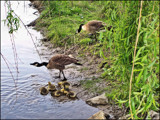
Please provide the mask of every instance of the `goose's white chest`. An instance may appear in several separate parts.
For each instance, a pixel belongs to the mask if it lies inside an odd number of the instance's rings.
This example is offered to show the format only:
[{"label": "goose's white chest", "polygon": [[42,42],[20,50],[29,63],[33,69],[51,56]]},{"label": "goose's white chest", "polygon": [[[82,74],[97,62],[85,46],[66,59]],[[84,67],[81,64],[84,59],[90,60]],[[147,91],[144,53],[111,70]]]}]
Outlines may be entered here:
[{"label": "goose's white chest", "polygon": [[82,30],[86,31],[86,26],[84,24],[82,27]]}]

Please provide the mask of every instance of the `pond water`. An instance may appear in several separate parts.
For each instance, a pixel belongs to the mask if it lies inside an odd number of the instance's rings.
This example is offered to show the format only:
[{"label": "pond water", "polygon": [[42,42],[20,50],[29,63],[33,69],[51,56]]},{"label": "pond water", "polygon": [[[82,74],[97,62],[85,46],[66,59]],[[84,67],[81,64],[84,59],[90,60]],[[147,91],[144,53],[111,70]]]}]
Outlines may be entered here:
[{"label": "pond water", "polygon": [[[99,110],[88,105],[82,100],[78,100],[67,102],[59,102],[49,94],[45,96],[40,95],[39,88],[42,86],[46,85],[46,83],[52,79],[51,75],[45,67],[42,67],[38,69],[34,66],[30,66],[30,63],[37,61],[41,61],[40,57],[37,52],[35,48],[32,39],[21,22],[20,28],[11,38],[8,33],[8,29],[6,25],[1,21],[1,54],[5,57],[5,61],[1,55],[1,119],[59,119],[86,119]],[[33,14],[36,10],[28,6],[29,1],[11,1],[12,7],[17,15],[21,18],[25,25],[29,23],[39,16]],[[43,36],[38,32],[30,28],[28,28],[35,42],[38,46],[40,44],[40,40]],[[4,1],[1,1],[1,20],[5,19],[6,15],[7,6],[5,6]],[[12,40],[14,40],[16,48],[16,54],[14,54],[12,46]],[[15,80],[14,81],[8,68],[5,62],[6,61],[10,69]],[[16,69],[15,60],[19,61],[18,62],[18,74]],[[18,56],[16,60],[14,55]],[[37,50],[41,50],[40,46]],[[17,86],[15,88],[15,82]]]}]

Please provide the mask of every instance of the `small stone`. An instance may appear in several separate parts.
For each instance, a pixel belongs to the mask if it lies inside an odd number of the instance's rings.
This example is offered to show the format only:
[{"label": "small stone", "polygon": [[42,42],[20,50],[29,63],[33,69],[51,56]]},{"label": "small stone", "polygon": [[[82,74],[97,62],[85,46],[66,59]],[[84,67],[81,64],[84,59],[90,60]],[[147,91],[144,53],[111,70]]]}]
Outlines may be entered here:
[{"label": "small stone", "polygon": [[87,119],[106,119],[105,115],[103,111],[100,111],[96,113],[89,118]]},{"label": "small stone", "polygon": [[160,119],[159,115],[160,117],[160,113],[154,112],[156,111],[151,110],[149,113],[152,120],[158,119],[156,120]]},{"label": "small stone", "polygon": [[58,51],[60,51],[62,49],[59,47],[55,49]]},{"label": "small stone", "polygon": [[86,103],[90,105],[106,105],[108,102],[108,100],[106,96],[105,97],[105,93],[101,94],[103,95],[97,96],[87,100]]},{"label": "small stone", "polygon": [[124,120],[125,118],[125,120],[129,118],[130,116],[130,114],[123,116],[118,119],[120,120]]}]

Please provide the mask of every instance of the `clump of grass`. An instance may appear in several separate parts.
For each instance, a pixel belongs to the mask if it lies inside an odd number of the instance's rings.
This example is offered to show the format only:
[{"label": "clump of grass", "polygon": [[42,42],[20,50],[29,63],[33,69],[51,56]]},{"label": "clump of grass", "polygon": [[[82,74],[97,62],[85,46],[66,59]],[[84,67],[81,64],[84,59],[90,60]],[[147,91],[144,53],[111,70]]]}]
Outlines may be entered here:
[{"label": "clump of grass", "polygon": [[85,39],[80,40],[80,45],[87,45],[93,41],[89,38],[85,38]]},{"label": "clump of grass", "polygon": [[[44,4],[45,9],[42,11],[39,22],[37,23],[37,27],[43,27],[47,28],[47,32],[46,37],[56,46],[64,46],[67,42],[67,45],[71,45],[73,43],[77,43],[81,45],[88,45],[86,44],[90,41],[89,38],[85,40],[80,40],[85,38],[77,37],[77,39],[75,41],[73,38],[77,29],[78,29],[79,25],[93,19],[97,19],[99,17],[95,17],[98,16],[96,11],[99,9],[101,9],[100,6],[96,6],[96,2],[91,3],[88,1],[81,1],[77,2],[73,1],[54,1],[50,2],[46,1],[42,4]],[[63,39],[67,36],[69,36],[70,39]]]},{"label": "clump of grass", "polygon": [[80,69],[80,73],[81,72],[88,70],[88,68],[86,67],[84,67]]},{"label": "clump of grass", "polygon": [[[116,80],[120,84],[114,84],[117,82],[112,82],[111,87],[106,90],[110,92],[110,88],[113,91],[106,95],[116,101],[120,105],[124,104],[129,107],[128,101],[129,91],[129,81],[132,68],[133,57],[135,41],[137,35],[136,31],[137,31],[138,24],[139,10],[140,2],[129,2],[129,1],[125,3],[123,2],[116,3],[118,2],[112,2],[110,8],[108,8],[113,10],[106,10],[107,14],[103,13],[105,17],[110,16],[109,22],[113,24],[115,33],[111,34],[108,32],[102,36],[99,40],[104,43],[109,43],[102,48],[106,49],[105,51],[100,50],[101,58],[102,56],[105,60],[109,60],[112,62],[112,66],[110,68],[104,67],[104,72],[102,76],[109,81]],[[158,22],[158,7],[155,2],[147,3],[149,2],[144,2],[144,9],[149,9],[146,11],[142,9],[142,19],[139,40],[136,53],[134,74],[133,78],[132,87],[132,95],[131,97],[132,109],[134,116],[136,119],[144,117],[146,113],[150,110],[158,110],[159,105],[157,101],[157,97],[158,95],[156,89],[160,88],[159,87],[157,74],[159,74],[159,63],[158,55],[159,57],[158,41],[159,43],[158,34],[158,27],[159,29]],[[111,53],[109,58],[106,58],[103,54],[107,52],[107,47]],[[103,36],[108,36],[106,37]]]},{"label": "clump of grass", "polygon": [[[104,92],[105,90],[105,88],[101,87],[98,86],[103,83],[100,82],[103,82],[104,84],[104,80],[99,78],[93,78],[90,80],[85,80],[81,81],[81,85],[82,85],[84,89],[86,89],[90,92],[95,93],[99,93],[100,94]],[[98,83],[100,84],[95,84]]]}]

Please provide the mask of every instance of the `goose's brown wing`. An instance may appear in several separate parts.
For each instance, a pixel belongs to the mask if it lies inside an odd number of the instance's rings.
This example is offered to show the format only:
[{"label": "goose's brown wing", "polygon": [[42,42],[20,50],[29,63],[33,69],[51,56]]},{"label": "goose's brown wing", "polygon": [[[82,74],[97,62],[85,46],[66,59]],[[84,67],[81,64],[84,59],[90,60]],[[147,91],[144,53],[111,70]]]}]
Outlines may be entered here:
[{"label": "goose's brown wing", "polygon": [[91,22],[90,20],[87,24],[90,26],[100,27],[104,27],[106,24],[101,21],[93,20]]},{"label": "goose's brown wing", "polygon": [[77,63],[75,62],[79,61],[66,55],[57,55],[51,58],[51,62],[56,63],[54,64],[64,65],[68,65],[72,63]]},{"label": "goose's brown wing", "polygon": [[103,28],[105,25],[106,24],[101,21],[93,20],[94,21],[90,21],[87,23],[87,27],[88,25],[91,32],[91,29],[93,31],[97,31],[101,29],[99,28]]}]

